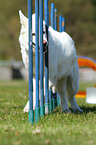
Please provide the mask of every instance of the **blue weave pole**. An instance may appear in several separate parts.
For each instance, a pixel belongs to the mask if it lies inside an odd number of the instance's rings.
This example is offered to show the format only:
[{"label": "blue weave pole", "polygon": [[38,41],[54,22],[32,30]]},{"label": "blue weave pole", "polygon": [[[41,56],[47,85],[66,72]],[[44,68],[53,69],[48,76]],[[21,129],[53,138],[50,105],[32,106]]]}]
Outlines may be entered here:
[{"label": "blue weave pole", "polygon": [[35,48],[35,73],[36,87],[36,100],[35,115],[35,124],[39,119],[39,0],[35,0],[35,45],[36,43]]},{"label": "blue weave pole", "polygon": [[34,120],[33,104],[33,58],[32,43],[32,0],[28,0],[28,22],[29,28],[28,26],[29,38],[29,122],[33,124]]},{"label": "blue weave pole", "polygon": [[65,18],[63,16],[62,21],[62,31],[65,31]]},{"label": "blue weave pole", "polygon": [[58,92],[57,93],[57,105],[59,108],[60,104],[60,96]]},{"label": "blue weave pole", "polygon": [[54,29],[57,30],[57,9],[54,9]]},{"label": "blue weave pole", "polygon": [[[54,9],[54,29],[57,30],[57,9]],[[56,98],[57,103],[54,103],[57,105],[54,107],[59,106],[59,105],[60,100],[59,102],[60,99],[57,91],[57,100]]]},{"label": "blue weave pole", "polygon": [[[47,47],[47,52],[45,54],[45,114],[48,114],[49,112],[49,81],[48,83],[49,79],[49,70],[48,57],[48,45]],[[48,4],[48,0],[44,0],[44,6],[45,18],[46,28],[47,40],[48,42],[48,33],[49,21],[48,23],[49,17],[48,19],[49,14],[47,13],[49,13]]]},{"label": "blue weave pole", "polygon": [[54,30],[54,3],[51,3],[51,25]]},{"label": "blue weave pole", "polygon": [[50,89],[49,92],[49,112],[51,113],[53,110],[53,106],[52,93],[52,89]]},{"label": "blue weave pole", "polygon": [[[59,31],[62,32],[62,15],[60,15],[59,18]],[[60,103],[61,105],[61,99],[59,94],[57,94],[57,99],[58,97],[57,101],[58,99],[57,105],[59,106]]]},{"label": "blue weave pole", "polygon": [[[55,99],[52,99],[52,87],[49,91],[49,107],[50,113],[53,111],[53,107],[54,105],[53,106],[54,102],[53,100]],[[51,25],[54,29],[54,3],[51,3]]]},{"label": "blue weave pole", "polygon": [[62,32],[62,15],[60,15],[59,18],[59,31]]},{"label": "blue weave pole", "polygon": [[44,85],[43,80],[44,74],[44,70],[43,63],[44,65],[43,58],[43,0],[39,0],[39,10],[40,24],[40,115],[41,117],[44,116]]},{"label": "blue weave pole", "polygon": [[[54,3],[51,3],[51,25],[54,30],[55,28],[55,22],[54,9]],[[55,108],[55,100],[56,99],[52,98],[53,106],[53,111]]]}]

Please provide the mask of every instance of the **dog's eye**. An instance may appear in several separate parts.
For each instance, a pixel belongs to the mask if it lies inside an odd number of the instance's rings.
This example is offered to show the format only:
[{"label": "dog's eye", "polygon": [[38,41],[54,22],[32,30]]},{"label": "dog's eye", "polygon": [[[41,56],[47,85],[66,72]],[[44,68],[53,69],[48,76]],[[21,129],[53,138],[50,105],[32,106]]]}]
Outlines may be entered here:
[{"label": "dog's eye", "polygon": [[[32,33],[32,36],[35,36],[35,33]],[[43,34],[45,34],[45,31],[43,31]]]},{"label": "dog's eye", "polygon": [[45,31],[43,31],[43,34],[45,34]]},{"label": "dog's eye", "polygon": [[32,36],[35,36],[35,33],[32,33]]}]

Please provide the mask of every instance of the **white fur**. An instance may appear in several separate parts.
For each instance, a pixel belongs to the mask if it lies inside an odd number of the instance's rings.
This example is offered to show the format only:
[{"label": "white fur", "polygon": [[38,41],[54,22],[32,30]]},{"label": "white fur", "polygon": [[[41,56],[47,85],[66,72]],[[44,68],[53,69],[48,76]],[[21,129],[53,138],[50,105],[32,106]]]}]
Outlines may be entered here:
[{"label": "white fur", "polygon": [[[36,83],[36,81],[33,77],[33,85],[34,83],[33,88],[33,110],[35,110],[35,105],[36,101],[35,97],[36,95],[36,87],[35,89]],[[23,110],[23,112],[28,112],[29,110],[29,100]],[[53,85],[52,89],[52,92],[55,93],[55,87]],[[50,81],[49,83],[49,87],[51,87],[52,86]],[[44,79],[44,85],[45,83],[45,77]],[[45,88],[44,90],[44,96],[45,94]],[[39,83],[40,83],[40,82],[39,81]],[[40,93],[40,90],[39,91]],[[40,96],[39,97],[40,99]]]},{"label": "white fur", "polygon": [[[48,33],[49,43],[48,41],[49,47],[49,73],[50,83],[55,86],[56,89],[60,95],[61,99],[61,104],[63,113],[64,112],[70,112],[66,96],[66,89],[68,93],[68,98],[71,105],[71,110],[72,108],[73,112],[80,112],[82,111],[77,104],[75,98],[76,93],[78,92],[79,86],[79,70],[77,61],[77,57],[74,43],[71,37],[65,32],[58,32],[54,30],[51,26],[49,26]],[[22,57],[25,66],[28,70],[29,57],[28,59],[28,49],[29,51],[28,44],[28,19],[23,15],[21,11],[19,11],[21,26],[21,30],[19,40],[21,49]],[[35,31],[35,15],[36,14],[32,15],[32,31],[36,32]],[[46,35],[45,36],[44,34],[43,39],[46,40]],[[43,26],[44,28],[42,29],[45,29],[45,22],[43,22],[44,26]],[[33,38],[33,43],[35,40],[35,38]],[[27,106],[28,108],[28,105]]]}]

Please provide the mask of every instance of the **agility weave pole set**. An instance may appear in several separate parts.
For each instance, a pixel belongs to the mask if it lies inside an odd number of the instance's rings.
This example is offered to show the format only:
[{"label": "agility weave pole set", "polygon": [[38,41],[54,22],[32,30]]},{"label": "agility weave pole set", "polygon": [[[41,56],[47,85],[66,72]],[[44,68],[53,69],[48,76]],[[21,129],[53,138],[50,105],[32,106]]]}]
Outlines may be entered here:
[{"label": "agility weave pole set", "polygon": [[[60,106],[60,98],[58,93],[56,93],[56,101],[52,96],[52,92],[51,88],[49,91],[49,73],[48,54],[48,44],[47,46],[47,50],[45,54],[45,65],[44,67],[43,53],[43,1],[44,3],[44,14],[46,26],[47,42],[48,40],[48,35],[49,19],[49,15],[48,0],[35,0],[35,39],[35,70],[36,88],[36,99],[35,110],[33,110],[33,71],[33,58],[32,39],[32,0],[28,0],[28,21],[29,25],[28,29],[29,35],[29,121],[32,125],[35,121],[35,124],[39,119],[41,117],[52,112],[57,106]],[[51,7],[51,25],[56,31],[57,29],[57,9],[54,9],[54,5],[52,2]],[[60,32],[65,31],[65,27],[64,22],[65,24],[65,19],[60,14],[59,21],[59,30]],[[45,97],[44,94],[44,79],[43,81],[44,75],[44,69],[45,67]],[[40,75],[40,101],[39,98],[39,76]],[[40,46],[39,47],[39,43],[40,41]],[[40,57],[39,58],[39,54],[40,52]],[[39,70],[40,70],[40,74],[39,74]],[[40,62],[40,67],[39,65]],[[40,27],[40,31],[39,29]],[[40,51],[39,50],[40,47]],[[39,39],[40,37],[40,40]]]}]

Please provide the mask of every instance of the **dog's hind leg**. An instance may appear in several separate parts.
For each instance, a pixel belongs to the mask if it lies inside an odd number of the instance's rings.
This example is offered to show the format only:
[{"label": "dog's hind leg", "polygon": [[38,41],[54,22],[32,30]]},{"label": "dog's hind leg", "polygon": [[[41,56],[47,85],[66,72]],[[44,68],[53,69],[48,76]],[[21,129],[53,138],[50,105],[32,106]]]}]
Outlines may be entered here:
[{"label": "dog's hind leg", "polygon": [[78,64],[76,64],[75,67],[74,67],[72,72],[71,75],[70,74],[67,78],[67,82],[66,86],[67,84],[66,88],[68,95],[68,99],[70,103],[72,111],[75,113],[77,113],[82,112],[82,111],[77,104],[76,100],[75,99],[75,95],[77,94],[79,87],[79,71]]},{"label": "dog's hind leg", "polygon": [[55,86],[56,86],[56,89],[60,95],[61,99],[61,101],[62,111],[66,113],[71,112],[68,106],[68,104],[66,96],[66,79],[62,79],[58,81]]}]

